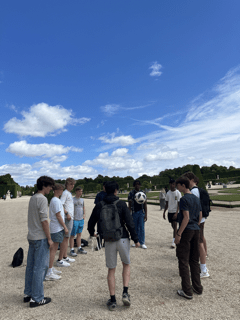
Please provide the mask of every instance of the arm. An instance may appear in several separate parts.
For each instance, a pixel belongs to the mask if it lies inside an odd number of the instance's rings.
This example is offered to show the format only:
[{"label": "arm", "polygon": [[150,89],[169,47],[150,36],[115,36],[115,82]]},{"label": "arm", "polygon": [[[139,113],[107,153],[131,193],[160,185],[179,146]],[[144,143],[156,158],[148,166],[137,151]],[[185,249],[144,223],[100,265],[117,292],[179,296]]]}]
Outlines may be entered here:
[{"label": "arm", "polygon": [[173,220],[176,220],[177,218],[177,217],[179,210],[179,203],[178,201],[177,210],[176,212],[173,216]]},{"label": "arm", "polygon": [[83,218],[85,221],[85,205],[83,208]]},{"label": "arm", "polygon": [[182,233],[185,229],[188,224],[189,220],[189,211],[183,210],[183,218],[181,226],[177,232],[175,240],[176,245],[177,244],[179,244],[179,241],[180,243]]},{"label": "arm", "polygon": [[165,208],[163,214],[163,219],[165,219],[166,221],[165,213],[168,208],[168,201],[166,201]]},{"label": "arm", "polygon": [[48,220],[45,220],[41,222],[42,226],[43,229],[48,241],[49,247],[49,249],[52,248],[53,244],[53,241],[51,239],[49,225]]},{"label": "arm", "polygon": [[61,200],[64,210],[65,216],[67,220],[71,220],[71,216],[69,215],[67,210],[65,208],[65,204],[67,197],[68,196],[64,193],[63,193],[60,200]]},{"label": "arm", "polygon": [[128,200],[128,207],[131,213],[132,209],[132,200]]},{"label": "arm", "polygon": [[144,220],[146,223],[147,219],[147,199],[144,203],[144,209],[145,213]]},{"label": "arm", "polygon": [[98,221],[100,217],[100,215],[98,211],[99,205],[96,205],[93,210],[88,222],[88,231],[91,237],[94,236],[95,232],[95,226]]},{"label": "arm", "polygon": [[58,220],[58,221],[64,229],[65,234],[68,234],[68,230],[62,218],[61,213],[62,212],[58,212],[57,211],[56,216]]}]

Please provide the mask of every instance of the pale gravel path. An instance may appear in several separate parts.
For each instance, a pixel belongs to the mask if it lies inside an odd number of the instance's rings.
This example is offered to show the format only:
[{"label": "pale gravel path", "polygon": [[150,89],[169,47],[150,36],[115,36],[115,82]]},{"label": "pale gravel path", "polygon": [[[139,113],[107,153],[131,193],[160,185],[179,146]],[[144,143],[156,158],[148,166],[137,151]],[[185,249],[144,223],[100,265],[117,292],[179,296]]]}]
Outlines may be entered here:
[{"label": "pale gravel path", "polygon": [[[92,252],[89,247],[87,256],[78,256],[76,262],[72,263],[71,267],[63,270],[63,275],[60,281],[45,283],[45,295],[51,297],[53,301],[49,305],[33,309],[22,302],[24,286],[24,280],[28,243],[26,238],[27,232],[27,210],[29,198],[24,197],[7,201],[0,200],[1,230],[0,236],[1,255],[0,264],[1,268],[0,279],[0,320],[27,319],[32,320],[51,319],[94,319],[98,320],[109,319],[182,319],[186,320],[191,319],[198,320],[239,319],[240,311],[239,299],[240,295],[239,246],[239,225],[240,209],[214,208],[207,222],[205,234],[208,242],[209,259],[207,263],[211,277],[202,281],[204,292],[202,296],[194,295],[194,299],[190,301],[180,298],[175,291],[180,288],[180,280],[175,250],[170,249],[172,231],[169,224],[162,219],[162,213],[157,206],[148,206],[149,214],[149,220],[146,224],[146,238],[147,250],[131,248],[131,279],[129,291],[131,295],[132,305],[129,309],[123,307],[120,299],[122,291],[121,272],[120,260],[116,274],[116,294],[118,301],[118,309],[114,312],[109,312],[105,305],[108,295],[106,278],[107,270],[105,266],[104,252]],[[9,267],[14,253],[21,246],[24,250],[24,267],[15,268]],[[93,200],[85,200],[87,221],[93,207]],[[88,239],[87,227],[84,227],[83,238]]]}]

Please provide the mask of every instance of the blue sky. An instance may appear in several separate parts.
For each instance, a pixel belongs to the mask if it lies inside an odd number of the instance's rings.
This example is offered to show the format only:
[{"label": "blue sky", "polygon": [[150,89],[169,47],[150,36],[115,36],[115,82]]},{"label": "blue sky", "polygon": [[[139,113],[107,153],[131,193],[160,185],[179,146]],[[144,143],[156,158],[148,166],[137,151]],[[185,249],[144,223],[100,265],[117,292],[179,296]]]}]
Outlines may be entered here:
[{"label": "blue sky", "polygon": [[236,0],[186,1],[170,0],[96,1],[17,1],[9,0],[1,5],[0,20],[0,103],[1,111],[0,126],[0,175],[10,173],[20,185],[33,185],[38,177],[45,174],[57,179],[95,177],[99,174],[111,176],[131,176],[135,178],[143,174],[154,175],[163,170],[189,164],[210,165],[214,164],[240,167],[239,149],[240,145],[240,21],[239,17],[240,3]]}]

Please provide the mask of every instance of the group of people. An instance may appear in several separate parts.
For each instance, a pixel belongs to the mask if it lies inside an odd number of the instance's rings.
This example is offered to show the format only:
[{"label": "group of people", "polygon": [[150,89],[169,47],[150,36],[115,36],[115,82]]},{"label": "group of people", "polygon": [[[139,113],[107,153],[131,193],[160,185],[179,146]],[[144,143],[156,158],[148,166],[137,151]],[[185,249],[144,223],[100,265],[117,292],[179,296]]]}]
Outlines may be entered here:
[{"label": "group of people", "polygon": [[[76,195],[73,199],[71,192],[75,184],[75,180],[71,178],[66,179],[65,190],[63,185],[54,182],[52,178],[44,176],[37,179],[37,186],[38,192],[30,199],[28,213],[28,235],[29,247],[25,279],[24,302],[30,302],[30,307],[35,307],[49,303],[52,299],[44,297],[43,286],[43,280],[59,280],[61,272],[52,267],[59,243],[60,247],[59,257],[56,263],[57,267],[68,266],[75,260],[67,256],[68,242],[70,237],[70,253],[72,257],[77,256],[74,250],[74,238],[77,234],[76,240],[79,254],[86,254],[81,245],[81,235],[84,225],[85,211],[81,188],[76,188]],[[107,279],[110,296],[107,305],[110,311],[115,310],[117,305],[115,293],[115,274],[117,263],[117,254],[119,253],[123,267],[122,277],[123,283],[122,303],[126,306],[130,306],[131,302],[128,290],[130,278],[130,237],[133,242],[132,246],[147,249],[145,242],[145,223],[147,219],[147,200],[142,204],[135,202],[135,194],[140,191],[141,183],[138,179],[133,182],[134,189],[128,194],[128,205],[117,197],[119,186],[114,180],[103,183],[103,191],[97,194],[94,207],[88,222],[88,231],[91,237],[99,237],[104,240],[106,265],[108,269]],[[170,179],[170,189],[167,194],[165,207],[163,215],[164,219],[167,209],[169,221],[172,225],[174,233],[172,247],[177,246],[176,253],[179,263],[179,272],[182,279],[182,289],[177,291],[179,295],[188,299],[192,299],[192,293],[201,294],[203,290],[200,279],[199,256],[201,264],[201,275],[209,276],[206,266],[206,242],[203,237],[204,223],[202,219],[200,197],[195,195],[198,189],[193,187],[198,183],[197,177],[191,172],[174,181]],[[47,220],[48,204],[46,196],[53,188],[54,192],[49,208],[50,228]],[[204,250],[205,258],[201,255],[201,250]],[[190,281],[189,266],[191,274],[192,285]],[[98,232],[94,232],[96,223]],[[180,224],[178,229],[176,220]]]}]

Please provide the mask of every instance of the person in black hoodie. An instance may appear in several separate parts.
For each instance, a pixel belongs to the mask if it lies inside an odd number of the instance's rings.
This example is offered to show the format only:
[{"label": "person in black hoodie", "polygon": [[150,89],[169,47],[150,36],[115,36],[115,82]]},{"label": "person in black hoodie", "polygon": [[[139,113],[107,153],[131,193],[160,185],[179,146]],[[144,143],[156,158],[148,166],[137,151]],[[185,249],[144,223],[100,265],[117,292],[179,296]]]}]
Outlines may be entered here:
[{"label": "person in black hoodie", "polygon": [[[105,241],[105,249],[106,265],[108,269],[108,274],[107,278],[110,295],[110,299],[108,300],[107,305],[110,311],[116,310],[115,283],[115,272],[117,264],[117,252],[119,252],[120,256],[123,266],[123,290],[122,301],[125,306],[130,306],[130,296],[128,293],[128,286],[130,278],[130,245],[129,232],[137,248],[141,244],[138,242],[138,238],[132,216],[125,202],[120,199],[116,204],[122,228],[122,236],[120,240],[111,242],[109,241]],[[97,203],[93,210],[90,218],[88,222],[88,230],[91,237],[95,235],[95,228],[96,223],[100,220],[100,216],[101,210],[104,204],[111,204],[120,198],[116,197],[119,187],[115,181],[110,181],[106,183],[105,188],[107,194],[103,200],[104,202]]]}]

